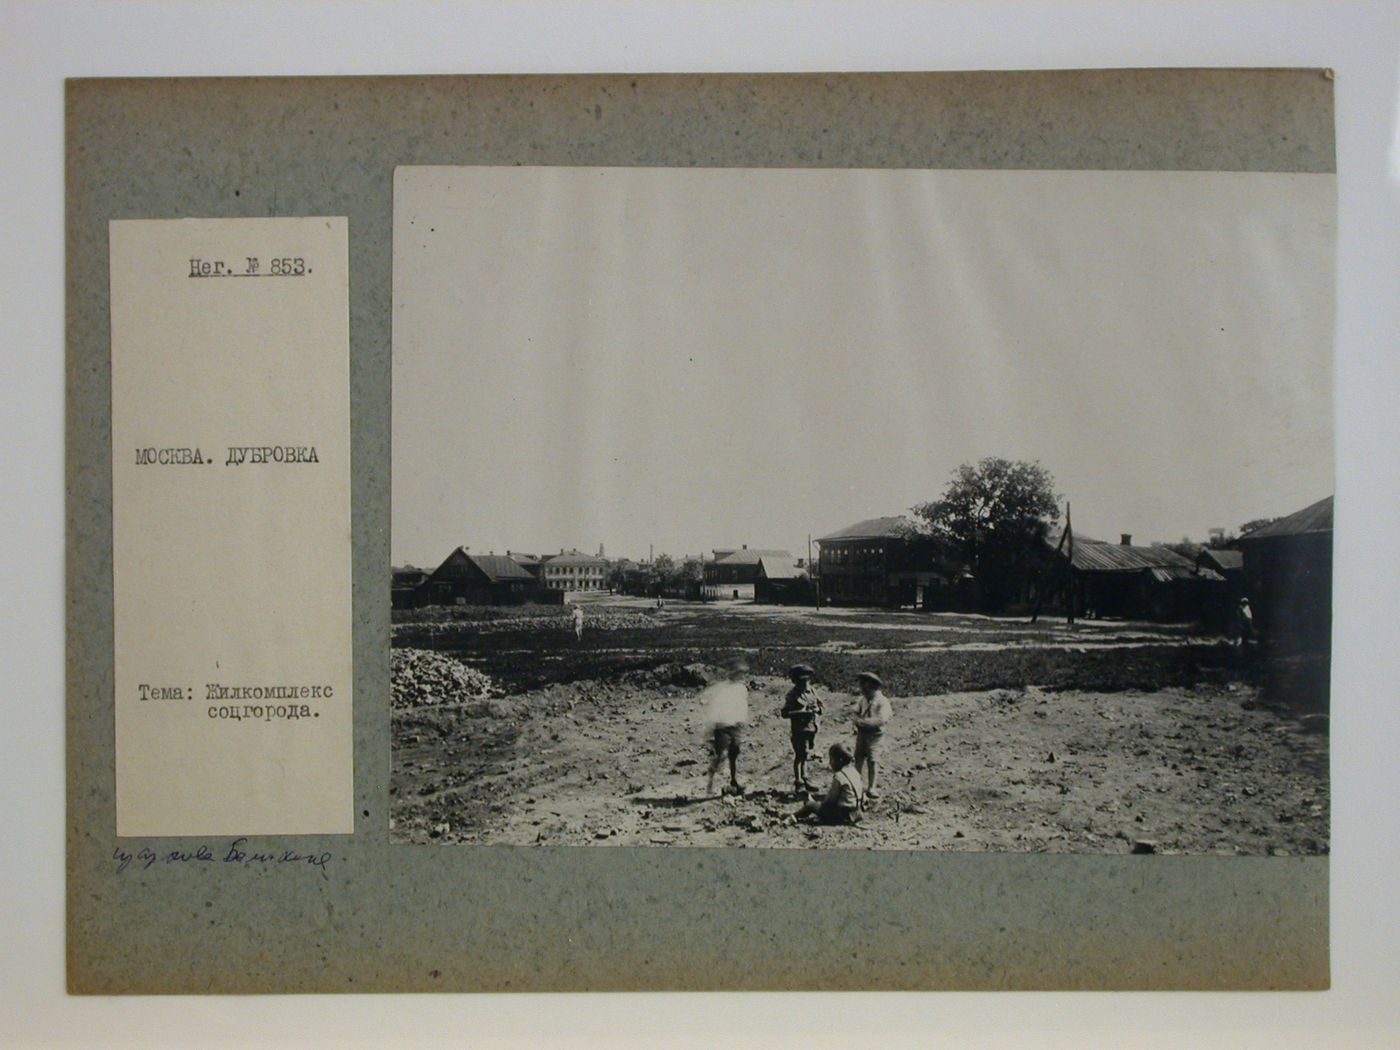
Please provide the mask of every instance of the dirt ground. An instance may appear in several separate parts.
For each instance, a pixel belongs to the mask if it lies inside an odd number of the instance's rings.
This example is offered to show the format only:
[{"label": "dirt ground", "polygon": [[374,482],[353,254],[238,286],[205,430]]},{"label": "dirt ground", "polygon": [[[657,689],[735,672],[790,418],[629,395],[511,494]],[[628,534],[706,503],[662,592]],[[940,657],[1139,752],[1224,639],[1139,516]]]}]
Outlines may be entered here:
[{"label": "dirt ground", "polygon": [[[1109,853],[1295,854],[1328,852],[1328,774],[1325,723],[1271,708],[1227,648],[1183,630],[1137,624],[1033,625],[977,617],[773,609],[748,605],[667,607],[648,628],[636,627],[636,603],[600,600],[591,605],[583,643],[550,622],[481,636],[455,632],[441,653],[506,680],[491,698],[396,707],[393,719],[392,837],[397,841],[453,843],[825,847]],[[885,675],[896,714],[886,739],[880,798],[856,827],[791,826],[782,819],[803,801],[793,790],[787,723],[777,715],[788,683],[779,670],[798,659],[816,664],[827,707],[817,749],[853,738],[854,672],[869,665]],[[741,797],[705,791],[709,753],[697,697],[714,666],[738,647],[750,657],[750,716],[740,760]],[[399,624],[394,644],[423,644],[417,624]],[[825,786],[831,774],[815,759],[808,778]],[[527,686],[509,684],[516,665],[528,666]]]}]

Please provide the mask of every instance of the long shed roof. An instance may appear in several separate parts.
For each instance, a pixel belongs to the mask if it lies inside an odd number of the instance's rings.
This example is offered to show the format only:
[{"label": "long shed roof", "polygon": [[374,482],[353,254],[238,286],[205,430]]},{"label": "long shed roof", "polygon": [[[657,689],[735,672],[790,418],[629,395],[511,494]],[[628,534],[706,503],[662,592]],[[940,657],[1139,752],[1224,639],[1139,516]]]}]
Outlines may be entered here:
[{"label": "long shed roof", "polygon": [[1089,542],[1076,539],[1072,560],[1073,567],[1081,571],[1096,572],[1132,572],[1158,568],[1194,570],[1193,562],[1166,547],[1152,546],[1143,547],[1099,542]]},{"label": "long shed roof", "polygon": [[1258,540],[1333,531],[1333,514],[1334,496],[1328,497],[1268,525],[1247,533],[1239,538],[1239,542],[1250,542]]}]

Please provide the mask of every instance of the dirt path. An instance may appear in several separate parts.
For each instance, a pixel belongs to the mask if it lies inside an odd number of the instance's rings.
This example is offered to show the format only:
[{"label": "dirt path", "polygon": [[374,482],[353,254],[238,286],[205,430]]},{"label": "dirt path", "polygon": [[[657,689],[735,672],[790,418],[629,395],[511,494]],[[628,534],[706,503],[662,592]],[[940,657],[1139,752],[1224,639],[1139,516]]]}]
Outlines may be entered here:
[{"label": "dirt path", "polygon": [[[1328,850],[1326,737],[1307,734],[1297,721],[1254,706],[1250,690],[1218,687],[1113,693],[1009,691],[894,698],[897,718],[888,738],[883,796],[861,826],[852,828],[790,827],[781,821],[800,801],[790,790],[791,753],[784,722],[777,715],[786,681],[756,679],[740,771],[749,791],[741,799],[705,795],[707,752],[693,689],[650,683],[578,682],[548,687],[491,705],[425,707],[394,713],[394,839],[462,843],[825,847],[1125,853],[1141,840],[1162,853],[1316,853]],[[829,694],[820,747],[848,737],[853,697]],[[813,763],[810,776],[824,785],[830,776]]]}]

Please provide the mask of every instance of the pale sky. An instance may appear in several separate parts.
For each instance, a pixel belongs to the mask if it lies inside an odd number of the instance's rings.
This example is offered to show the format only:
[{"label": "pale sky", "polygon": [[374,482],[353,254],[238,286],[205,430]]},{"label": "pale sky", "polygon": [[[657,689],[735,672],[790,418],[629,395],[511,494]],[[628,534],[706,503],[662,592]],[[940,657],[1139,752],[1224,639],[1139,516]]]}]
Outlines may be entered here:
[{"label": "pale sky", "polygon": [[1077,534],[1171,541],[1290,512],[1333,492],[1332,360],[1335,182],[1331,175],[1170,172],[1055,172],[401,167],[395,177],[392,561],[434,566],[458,543],[480,552],[584,550],[644,558],[650,546],[677,555],[745,544],[805,553],[807,538],[938,497],[957,464],[989,455],[1040,460],[1072,505]]}]

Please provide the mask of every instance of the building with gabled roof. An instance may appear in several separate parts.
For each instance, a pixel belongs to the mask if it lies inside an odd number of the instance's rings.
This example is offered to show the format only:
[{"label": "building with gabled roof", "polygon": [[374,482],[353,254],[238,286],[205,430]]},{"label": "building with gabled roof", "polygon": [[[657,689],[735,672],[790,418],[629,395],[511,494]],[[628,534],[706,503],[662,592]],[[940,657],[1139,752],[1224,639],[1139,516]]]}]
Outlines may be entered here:
[{"label": "building with gabled roof", "polygon": [[809,573],[809,567],[802,564],[800,559],[766,556],[760,557],[754,583],[754,598],[756,602],[783,604],[813,604],[816,599],[815,587]]},{"label": "building with gabled roof", "polygon": [[713,559],[703,562],[701,596],[711,600],[752,600],[756,597],[755,586],[765,561],[769,571],[775,573],[797,569],[802,563],[786,550],[748,547],[744,545],[739,548],[717,548],[713,550]]},{"label": "building with gabled roof", "polygon": [[417,604],[469,605],[518,604],[534,600],[538,597],[539,585],[535,577],[512,557],[505,555],[471,553],[467,546],[459,546],[449,554],[419,587]]}]

